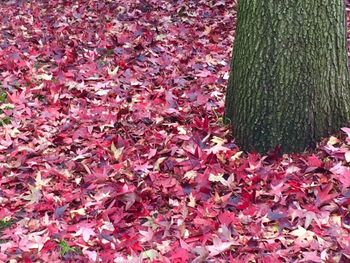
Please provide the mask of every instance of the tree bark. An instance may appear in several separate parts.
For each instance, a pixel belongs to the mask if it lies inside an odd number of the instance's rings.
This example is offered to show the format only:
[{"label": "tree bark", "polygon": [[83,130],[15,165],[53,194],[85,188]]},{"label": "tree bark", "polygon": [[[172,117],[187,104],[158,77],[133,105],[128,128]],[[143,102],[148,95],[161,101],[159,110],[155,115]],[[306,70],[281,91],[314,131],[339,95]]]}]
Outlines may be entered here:
[{"label": "tree bark", "polygon": [[232,124],[234,137],[242,148],[249,151],[254,150],[264,153],[280,145],[283,152],[300,152],[309,147],[313,147],[320,138],[331,134],[349,123],[350,95],[347,59],[345,6],[342,0],[239,0],[236,37],[234,45],[229,83],[226,96],[225,117]]}]

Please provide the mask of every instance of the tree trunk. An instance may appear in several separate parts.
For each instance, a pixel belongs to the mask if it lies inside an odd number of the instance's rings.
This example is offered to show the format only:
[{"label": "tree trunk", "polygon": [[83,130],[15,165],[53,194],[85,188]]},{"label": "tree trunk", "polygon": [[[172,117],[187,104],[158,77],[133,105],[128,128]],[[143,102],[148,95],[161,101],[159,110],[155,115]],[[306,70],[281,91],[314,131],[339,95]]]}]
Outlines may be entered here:
[{"label": "tree trunk", "polygon": [[349,123],[350,96],[347,60],[345,4],[342,0],[238,0],[238,15],[236,36],[233,53],[229,83],[226,96],[225,119],[230,121],[233,128],[233,134],[240,146],[247,151],[255,150],[264,153],[279,144],[283,152],[299,152],[308,147],[313,147],[320,138],[331,134]]}]

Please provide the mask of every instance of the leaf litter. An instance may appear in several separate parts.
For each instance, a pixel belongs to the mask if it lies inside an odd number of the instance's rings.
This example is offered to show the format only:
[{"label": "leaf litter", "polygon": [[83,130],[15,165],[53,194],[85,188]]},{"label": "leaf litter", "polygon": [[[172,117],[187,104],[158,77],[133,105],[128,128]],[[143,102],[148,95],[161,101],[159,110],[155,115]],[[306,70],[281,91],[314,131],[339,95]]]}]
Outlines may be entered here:
[{"label": "leaf litter", "polygon": [[1,7],[0,77],[2,89],[0,119],[0,261],[25,262],[267,262],[348,262],[350,257],[350,225],[349,202],[350,198],[349,159],[350,137],[349,128],[344,127],[340,133],[321,142],[316,152],[272,158],[252,153],[242,153],[221,120],[236,18],[235,1],[100,1],[90,0],[68,1],[54,0],[50,1],[5,1]]}]

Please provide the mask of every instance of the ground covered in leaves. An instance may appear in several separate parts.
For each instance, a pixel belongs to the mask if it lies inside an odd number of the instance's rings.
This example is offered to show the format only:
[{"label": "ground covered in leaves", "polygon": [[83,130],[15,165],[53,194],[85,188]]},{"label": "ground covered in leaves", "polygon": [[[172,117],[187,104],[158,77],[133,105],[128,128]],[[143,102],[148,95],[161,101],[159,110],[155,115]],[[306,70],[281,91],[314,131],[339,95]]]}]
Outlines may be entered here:
[{"label": "ground covered in leaves", "polygon": [[241,153],[222,121],[225,87],[227,82],[235,15],[233,0],[179,0],[119,1],[78,0],[22,1],[3,1],[0,8],[0,80],[2,85],[0,123],[0,262],[167,262],[350,262],[350,169],[350,129],[344,128],[336,137],[326,138],[315,153],[278,157]]}]

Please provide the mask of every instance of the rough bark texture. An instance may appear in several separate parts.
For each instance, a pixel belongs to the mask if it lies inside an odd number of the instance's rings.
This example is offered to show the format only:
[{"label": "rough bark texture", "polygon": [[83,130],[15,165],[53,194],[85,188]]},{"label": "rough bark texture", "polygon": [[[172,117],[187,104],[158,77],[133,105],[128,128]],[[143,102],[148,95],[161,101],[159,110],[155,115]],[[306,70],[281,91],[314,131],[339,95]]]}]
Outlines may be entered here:
[{"label": "rough bark texture", "polygon": [[342,0],[238,0],[238,16],[236,37],[234,45],[230,76],[226,99],[225,119],[230,121],[236,141],[244,150],[256,150],[260,152],[265,152],[274,148],[277,144],[281,145],[283,152],[299,152],[310,146],[314,146],[319,139],[336,131],[341,127],[349,123],[350,96],[347,60],[345,6]]}]

